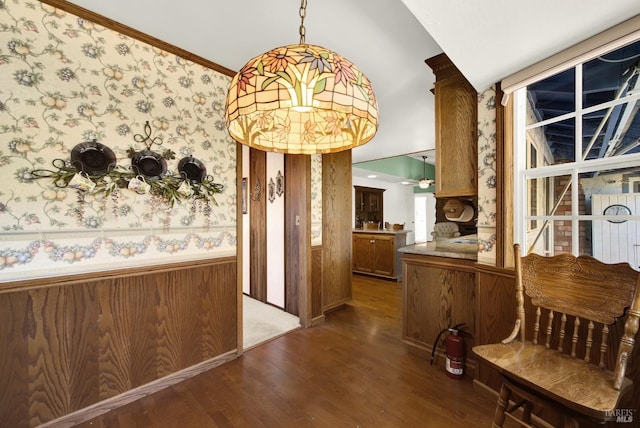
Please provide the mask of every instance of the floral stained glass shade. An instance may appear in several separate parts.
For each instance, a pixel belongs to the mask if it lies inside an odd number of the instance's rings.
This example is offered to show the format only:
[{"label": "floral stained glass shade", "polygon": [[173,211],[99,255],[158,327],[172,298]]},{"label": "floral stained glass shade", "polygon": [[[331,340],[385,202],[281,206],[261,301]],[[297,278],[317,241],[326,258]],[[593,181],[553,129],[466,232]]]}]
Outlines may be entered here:
[{"label": "floral stained glass shade", "polygon": [[227,127],[232,137],[243,144],[265,151],[298,154],[330,153],[350,149],[366,143],[374,137],[378,127],[378,116],[377,103],[369,79],[350,62],[338,54],[316,45],[299,44],[276,48],[249,61],[232,80],[227,97],[226,114]]}]

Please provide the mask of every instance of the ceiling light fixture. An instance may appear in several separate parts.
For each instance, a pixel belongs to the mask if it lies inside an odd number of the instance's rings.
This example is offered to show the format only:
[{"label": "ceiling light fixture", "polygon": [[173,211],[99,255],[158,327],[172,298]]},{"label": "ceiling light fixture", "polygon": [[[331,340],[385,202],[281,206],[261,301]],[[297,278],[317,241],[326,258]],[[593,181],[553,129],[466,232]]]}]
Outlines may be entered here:
[{"label": "ceiling light fixture", "polygon": [[428,179],[426,176],[426,162],[427,156],[422,156],[423,160],[423,176],[424,177],[419,180],[419,187],[423,189],[425,189],[429,187],[435,183],[436,182],[432,179]]},{"label": "ceiling light fixture", "polygon": [[306,14],[307,0],[302,0],[300,10],[301,23],[299,29],[300,43],[276,48],[250,60],[232,79],[227,96],[225,112],[225,119],[230,135],[240,143],[265,151],[295,154],[331,153],[350,149],[365,144],[373,138],[378,129],[378,112],[376,99],[370,82],[356,66],[338,54],[320,46],[306,44],[304,21]]}]

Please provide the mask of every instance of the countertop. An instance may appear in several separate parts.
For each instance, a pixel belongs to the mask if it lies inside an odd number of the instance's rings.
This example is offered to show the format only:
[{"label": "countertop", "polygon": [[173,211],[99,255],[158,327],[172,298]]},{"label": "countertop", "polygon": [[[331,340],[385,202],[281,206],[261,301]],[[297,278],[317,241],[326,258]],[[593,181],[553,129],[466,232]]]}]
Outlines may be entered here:
[{"label": "countertop", "polygon": [[429,242],[427,243],[416,244],[399,248],[398,251],[400,253],[415,254],[420,255],[444,257],[471,260],[477,260],[477,253],[467,253],[447,251],[436,250],[436,242]]},{"label": "countertop", "polygon": [[371,230],[367,229],[353,229],[354,234],[355,233],[377,234],[405,234],[409,232],[411,232],[411,230],[405,230],[407,229],[399,230],[374,229]]}]

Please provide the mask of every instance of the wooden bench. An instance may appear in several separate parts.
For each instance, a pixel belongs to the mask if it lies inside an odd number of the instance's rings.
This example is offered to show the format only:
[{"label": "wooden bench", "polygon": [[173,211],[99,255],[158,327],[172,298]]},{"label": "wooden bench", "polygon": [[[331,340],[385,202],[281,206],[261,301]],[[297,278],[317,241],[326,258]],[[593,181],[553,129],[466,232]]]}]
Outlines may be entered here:
[{"label": "wooden bench", "polygon": [[[501,373],[503,381],[492,427],[502,427],[506,416],[524,426],[531,426],[531,414],[534,402],[555,409],[564,417],[566,426],[577,426],[581,419],[600,421],[615,420],[615,410],[622,395],[630,389],[632,382],[624,376],[639,327],[640,312],[639,273],[625,263],[606,264],[587,256],[575,257],[567,254],[545,257],[535,254],[521,257],[519,245],[515,244],[517,318],[512,334],[500,343],[475,346],[472,350],[478,357]],[[609,349],[609,327],[628,311],[623,335],[615,346],[617,350],[615,361],[608,361]],[[530,298],[535,309],[532,327],[526,324],[524,293]],[[512,394],[522,399],[508,409]],[[522,407],[521,419],[512,412]]]}]

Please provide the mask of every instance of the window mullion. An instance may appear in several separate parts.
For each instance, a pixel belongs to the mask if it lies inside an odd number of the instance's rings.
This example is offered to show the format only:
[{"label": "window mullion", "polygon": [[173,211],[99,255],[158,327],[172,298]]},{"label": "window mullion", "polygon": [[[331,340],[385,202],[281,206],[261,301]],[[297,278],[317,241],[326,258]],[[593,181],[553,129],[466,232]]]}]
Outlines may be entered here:
[{"label": "window mullion", "polygon": [[[576,112],[574,128],[575,132],[574,136],[575,140],[575,154],[576,166],[580,166],[586,157],[583,153],[583,122],[582,118],[583,112],[583,99],[582,95],[583,91],[583,68],[581,63],[575,69],[575,88],[574,99]],[[573,185],[571,191],[571,210],[572,214],[571,227],[572,243],[571,247],[573,256],[578,256],[580,251],[579,210],[579,201],[580,203],[579,190],[580,187],[578,169],[575,167],[571,174],[571,178]]]}]

